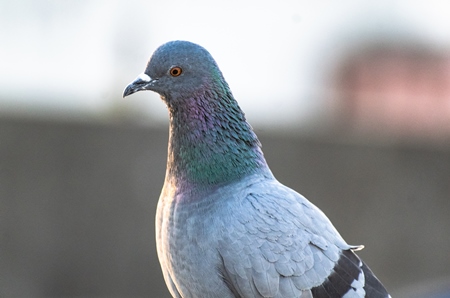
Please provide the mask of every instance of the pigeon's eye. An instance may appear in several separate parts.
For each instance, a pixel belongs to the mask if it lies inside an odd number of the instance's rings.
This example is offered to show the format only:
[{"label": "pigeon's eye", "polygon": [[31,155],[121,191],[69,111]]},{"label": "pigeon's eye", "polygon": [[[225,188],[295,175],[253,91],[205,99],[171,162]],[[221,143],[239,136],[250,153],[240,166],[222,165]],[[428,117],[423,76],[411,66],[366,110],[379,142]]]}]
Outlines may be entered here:
[{"label": "pigeon's eye", "polygon": [[170,75],[174,77],[176,77],[180,75],[181,75],[182,71],[182,69],[180,67],[176,66],[175,66],[171,68],[170,71]]}]

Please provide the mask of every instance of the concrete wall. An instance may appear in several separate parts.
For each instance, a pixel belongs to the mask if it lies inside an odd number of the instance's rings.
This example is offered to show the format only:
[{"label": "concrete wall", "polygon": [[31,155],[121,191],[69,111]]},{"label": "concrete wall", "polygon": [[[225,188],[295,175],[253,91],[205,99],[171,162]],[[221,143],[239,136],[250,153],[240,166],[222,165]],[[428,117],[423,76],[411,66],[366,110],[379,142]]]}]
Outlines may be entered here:
[{"label": "concrete wall", "polygon": [[[63,296],[118,297],[169,297],[161,275],[155,251],[154,234],[154,217],[157,200],[164,179],[167,139],[167,130],[128,126],[4,119],[0,120],[0,297],[59,297]],[[315,139],[269,135],[256,130],[260,136],[267,159],[273,171],[280,181],[302,193],[324,211],[349,243],[367,245],[360,254],[393,294],[402,295],[409,285],[428,280],[447,278],[450,274],[450,150],[421,149],[412,146],[378,147]]]}]

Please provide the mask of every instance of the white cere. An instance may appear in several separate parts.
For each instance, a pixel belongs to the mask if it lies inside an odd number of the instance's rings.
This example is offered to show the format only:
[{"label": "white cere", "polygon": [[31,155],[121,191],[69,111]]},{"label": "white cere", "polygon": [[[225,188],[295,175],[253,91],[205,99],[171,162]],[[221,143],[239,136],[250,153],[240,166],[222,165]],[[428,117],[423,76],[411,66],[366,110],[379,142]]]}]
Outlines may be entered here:
[{"label": "white cere", "polygon": [[136,80],[141,80],[146,82],[150,82],[151,80],[151,78],[146,74],[145,73],[141,73],[137,78]]}]

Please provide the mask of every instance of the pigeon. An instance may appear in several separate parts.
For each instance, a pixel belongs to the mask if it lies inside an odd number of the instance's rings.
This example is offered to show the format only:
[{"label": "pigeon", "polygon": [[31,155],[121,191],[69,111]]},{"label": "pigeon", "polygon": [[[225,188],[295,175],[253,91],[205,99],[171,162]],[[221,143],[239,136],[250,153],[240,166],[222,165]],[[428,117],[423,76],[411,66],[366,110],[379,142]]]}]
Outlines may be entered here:
[{"label": "pigeon", "polygon": [[144,89],[158,93],[168,109],[170,127],[169,134],[167,166],[164,183],[157,207],[156,220],[156,237],[157,253],[166,284],[172,296],[181,298],[202,297],[243,297],[309,298],[336,297],[352,298],[360,297],[381,298],[390,297],[386,289],[363,261],[354,253],[363,246],[348,245],[324,213],[300,194],[277,181],[268,166],[261,149],[261,144],[234,97],[216,62],[206,49],[194,43],[179,40],[162,44],[152,55],[144,72],[125,88],[123,98]]}]

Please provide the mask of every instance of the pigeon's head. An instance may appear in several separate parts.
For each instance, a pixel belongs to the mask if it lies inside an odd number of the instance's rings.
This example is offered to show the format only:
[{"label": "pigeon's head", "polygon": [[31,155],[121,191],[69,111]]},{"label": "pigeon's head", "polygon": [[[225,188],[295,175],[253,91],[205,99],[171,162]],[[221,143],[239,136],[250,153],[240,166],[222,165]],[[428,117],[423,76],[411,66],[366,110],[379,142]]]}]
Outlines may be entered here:
[{"label": "pigeon's head", "polygon": [[196,44],[185,41],[173,41],[162,45],[154,52],[147,65],[145,72],[140,75],[125,88],[123,95],[125,97],[139,91],[146,90],[150,90],[159,93],[166,102],[174,101],[193,96],[197,93],[210,89],[223,88],[224,82],[223,77],[216,63],[207,50]]}]

